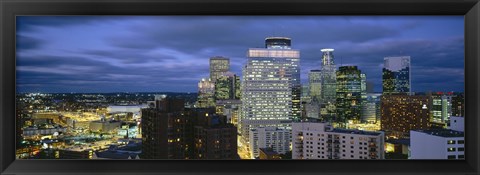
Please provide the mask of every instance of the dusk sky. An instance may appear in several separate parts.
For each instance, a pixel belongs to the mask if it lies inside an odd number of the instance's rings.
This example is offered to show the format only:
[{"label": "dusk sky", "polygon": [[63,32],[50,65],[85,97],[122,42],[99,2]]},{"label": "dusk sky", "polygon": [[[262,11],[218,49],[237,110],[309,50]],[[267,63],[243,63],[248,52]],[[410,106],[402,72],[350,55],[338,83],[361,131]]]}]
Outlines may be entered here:
[{"label": "dusk sky", "polygon": [[232,72],[241,75],[241,68],[247,62],[246,53],[249,48],[264,47],[264,38],[272,36],[283,36],[292,38],[292,48],[300,50],[302,83],[307,84],[309,70],[321,68],[321,48],[333,48],[337,67],[341,65],[356,65],[367,76],[367,80],[373,83],[375,92],[381,92],[383,59],[387,56],[411,56],[412,91],[418,92],[429,91],[464,91],[464,16],[362,16],[358,17],[338,16],[167,16],[94,16],[58,17],[26,16],[17,18],[17,92],[24,92],[174,92],[197,92],[197,83],[201,78],[209,76],[209,58],[213,56],[222,56],[230,58]]}]

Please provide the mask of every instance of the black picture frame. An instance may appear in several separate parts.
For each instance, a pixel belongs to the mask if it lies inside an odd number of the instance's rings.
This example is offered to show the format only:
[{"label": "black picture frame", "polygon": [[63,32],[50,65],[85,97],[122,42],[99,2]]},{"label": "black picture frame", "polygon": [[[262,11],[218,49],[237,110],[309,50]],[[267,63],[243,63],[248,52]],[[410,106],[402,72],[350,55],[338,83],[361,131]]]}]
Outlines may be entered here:
[{"label": "black picture frame", "polygon": [[[0,47],[0,164],[0,174],[159,174],[376,174],[479,174],[480,167],[479,158],[479,110],[480,50],[480,4],[478,0],[205,0],[201,1],[189,0],[103,0],[0,0],[1,25],[0,38],[2,39]],[[465,160],[306,160],[291,160],[271,161],[249,160],[223,160],[219,161],[179,160],[15,160],[15,45],[15,19],[16,15],[465,15],[465,93],[466,111]]]}]

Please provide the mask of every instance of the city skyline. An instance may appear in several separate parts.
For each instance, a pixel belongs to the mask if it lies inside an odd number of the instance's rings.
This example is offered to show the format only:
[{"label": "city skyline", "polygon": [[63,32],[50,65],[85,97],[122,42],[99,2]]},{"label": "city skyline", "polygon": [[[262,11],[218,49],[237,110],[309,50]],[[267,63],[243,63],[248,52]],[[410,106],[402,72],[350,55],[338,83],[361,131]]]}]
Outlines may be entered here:
[{"label": "city skyline", "polygon": [[292,38],[292,45],[301,52],[300,59],[302,85],[308,83],[308,71],[321,68],[321,48],[333,48],[337,67],[351,65],[356,66],[367,75],[367,82],[374,82],[374,91],[381,92],[382,86],[381,77],[384,57],[411,55],[412,75],[412,92],[427,91],[464,91],[464,59],[463,16],[423,17],[333,17],[326,16],[284,17],[217,17],[207,16],[195,17],[191,16],[177,17],[170,16],[156,17],[17,17],[17,92],[39,92],[54,93],[77,92],[81,93],[96,92],[151,92],[155,91],[184,92],[197,92],[197,81],[209,75],[209,58],[216,56],[230,57],[231,72],[241,76],[241,67],[247,62],[246,54],[249,48],[263,48],[264,38],[271,36],[283,36]]}]

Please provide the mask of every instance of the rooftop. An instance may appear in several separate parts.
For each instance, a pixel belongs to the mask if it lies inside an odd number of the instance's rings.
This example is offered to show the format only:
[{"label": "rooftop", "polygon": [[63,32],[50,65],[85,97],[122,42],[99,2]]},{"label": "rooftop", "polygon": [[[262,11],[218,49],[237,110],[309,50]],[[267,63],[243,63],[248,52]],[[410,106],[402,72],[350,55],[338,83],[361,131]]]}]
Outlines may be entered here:
[{"label": "rooftop", "polygon": [[433,129],[429,130],[415,130],[415,131],[424,133],[435,136],[444,137],[464,137],[464,132],[452,130],[450,129]]},{"label": "rooftop", "polygon": [[377,136],[381,134],[381,132],[373,132],[369,131],[357,130],[343,129],[335,128],[330,132],[344,133],[351,134],[366,135]]}]

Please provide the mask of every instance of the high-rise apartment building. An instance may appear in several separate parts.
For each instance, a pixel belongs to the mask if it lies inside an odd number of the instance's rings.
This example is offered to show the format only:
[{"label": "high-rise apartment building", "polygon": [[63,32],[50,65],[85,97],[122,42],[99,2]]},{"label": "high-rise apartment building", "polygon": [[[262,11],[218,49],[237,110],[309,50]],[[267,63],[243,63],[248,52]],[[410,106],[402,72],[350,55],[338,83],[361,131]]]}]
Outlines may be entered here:
[{"label": "high-rise apartment building", "polygon": [[210,79],[212,82],[216,82],[217,79],[225,73],[229,71],[230,67],[230,62],[229,58],[224,57],[220,56],[210,57]]},{"label": "high-rise apartment building", "polygon": [[382,78],[383,92],[384,94],[388,94],[403,93],[403,94],[411,92],[411,73],[410,56],[401,56],[397,57],[384,57],[384,65]]},{"label": "high-rise apartment building", "polygon": [[[261,127],[274,127],[280,129],[290,129],[292,120],[300,117],[300,97],[301,93],[300,74],[300,52],[291,48],[291,39],[283,37],[270,37],[265,39],[265,48],[252,48],[247,51],[247,63],[243,69],[242,98],[242,113],[240,122],[242,138],[244,145],[249,145],[256,140],[251,140],[249,134],[251,129],[257,129]],[[250,148],[250,152],[255,151]]]},{"label": "high-rise apartment building", "polygon": [[431,116],[429,107],[428,106],[430,103],[430,99],[428,96],[418,95],[409,95],[403,94],[387,95],[383,94],[381,98],[381,129],[384,130],[387,137],[398,138],[408,138],[410,130],[422,129],[422,130],[430,128],[430,120]]},{"label": "high-rise apartment building", "polygon": [[321,102],[322,96],[321,98],[322,87],[321,74],[321,70],[311,70],[308,75],[309,75],[309,94],[313,102],[314,101]]},{"label": "high-rise apartment building", "polygon": [[336,107],[337,115],[335,121],[342,127],[346,127],[346,123],[360,123],[361,119],[362,94],[365,94],[366,88],[362,87],[362,80],[366,76],[355,66],[343,66],[339,68],[336,74],[336,88]]},{"label": "high-rise apartment building", "polygon": [[317,122],[313,122],[297,122],[292,124],[292,159],[384,159],[384,132],[372,132],[357,130],[350,130],[333,128],[329,123]]},{"label": "high-rise apartment building", "polygon": [[156,99],[157,104],[155,108],[150,108],[142,109],[142,156],[139,156],[143,159],[189,159],[193,158],[192,154],[194,145],[188,143],[193,142],[193,118],[191,112],[185,112],[184,107],[183,100],[166,98],[160,99]]},{"label": "high-rise apartment building", "polygon": [[251,129],[249,134],[250,140],[250,144],[249,146],[252,151],[250,153],[252,157],[260,157],[260,148],[266,148],[271,149],[277,153],[284,154],[290,151],[291,129],[280,129],[276,127],[259,127],[254,129]]},{"label": "high-rise apartment building", "polygon": [[226,116],[219,115],[215,114],[208,114],[207,112],[206,116],[202,117],[205,120],[200,120],[196,122],[194,129],[194,159],[239,159],[237,152],[237,128],[233,126],[234,125],[226,122]]}]

